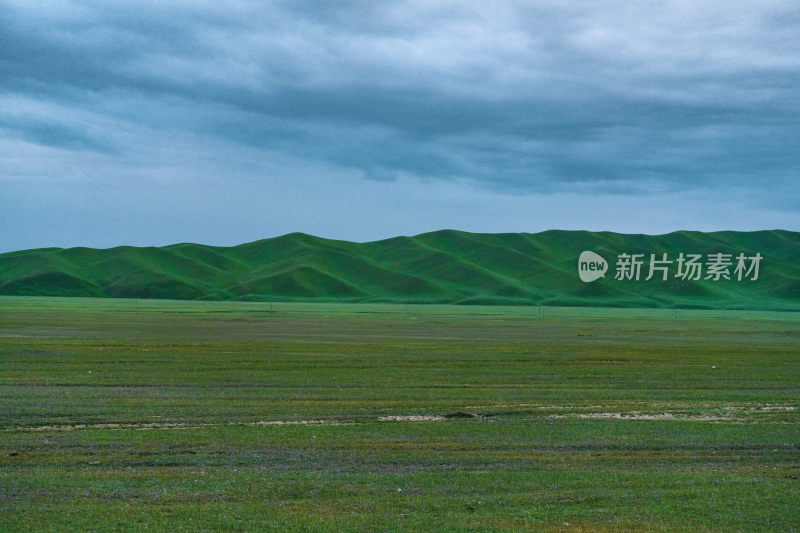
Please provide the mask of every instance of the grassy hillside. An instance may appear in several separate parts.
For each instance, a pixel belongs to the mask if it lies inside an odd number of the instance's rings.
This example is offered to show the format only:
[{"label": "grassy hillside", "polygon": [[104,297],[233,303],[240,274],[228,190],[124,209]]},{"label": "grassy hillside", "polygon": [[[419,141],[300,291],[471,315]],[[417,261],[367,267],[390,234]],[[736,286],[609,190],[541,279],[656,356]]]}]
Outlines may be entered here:
[{"label": "grassy hillside", "polygon": [[[800,232],[777,231],[700,233],[686,231],[657,236],[578,231],[550,231],[534,234],[477,234],[446,230],[409,237],[400,237],[368,243],[351,243],[296,233],[232,247],[218,247],[190,244],[140,248],[122,247],[101,250],[85,248],[48,248],[0,254],[0,295],[28,295],[227,300],[393,301],[398,302],[643,307],[671,307],[800,310]],[[758,280],[691,281],[674,278],[675,264],[667,281],[658,278],[646,282],[646,264],[640,281],[614,279],[615,260],[619,253],[666,253],[674,260],[681,253],[725,253],[763,256]],[[580,281],[577,272],[578,255],[585,250],[597,252],[609,262],[607,277],[588,284]]]}]

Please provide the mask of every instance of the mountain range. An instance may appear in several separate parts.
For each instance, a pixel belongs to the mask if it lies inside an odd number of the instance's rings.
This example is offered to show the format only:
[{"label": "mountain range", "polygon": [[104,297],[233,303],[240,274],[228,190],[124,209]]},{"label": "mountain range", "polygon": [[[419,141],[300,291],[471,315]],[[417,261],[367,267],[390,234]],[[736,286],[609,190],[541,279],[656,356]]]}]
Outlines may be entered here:
[{"label": "mountain range", "polygon": [[[41,248],[0,254],[0,295],[29,295],[217,300],[381,302],[534,305],[699,308],[728,309],[800,310],[800,233],[780,230],[748,232],[721,231],[708,233],[685,231],[656,235],[554,230],[537,233],[483,234],[446,230],[363,243],[334,240],[296,233],[230,247],[184,243],[160,247],[72,248]],[[692,280],[676,276],[679,254],[700,254],[705,262],[710,254],[731,254],[730,278]],[[587,284],[578,277],[578,256],[587,249],[608,260],[608,274]],[[644,254],[640,279],[615,279],[614,270],[620,254]],[[760,254],[758,279],[738,279],[733,270],[739,253],[751,257]],[[646,281],[650,253],[661,259],[665,253],[671,262],[667,281],[659,274]]]}]

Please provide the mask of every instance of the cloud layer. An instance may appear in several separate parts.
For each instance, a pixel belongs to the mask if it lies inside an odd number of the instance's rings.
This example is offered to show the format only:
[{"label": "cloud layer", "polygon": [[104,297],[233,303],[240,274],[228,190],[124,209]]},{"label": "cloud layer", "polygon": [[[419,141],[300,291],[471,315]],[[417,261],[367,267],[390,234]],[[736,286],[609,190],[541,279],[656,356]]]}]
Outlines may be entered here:
[{"label": "cloud layer", "polygon": [[[150,208],[154,222],[138,232],[109,234],[106,240],[156,239],[158,220],[192,220],[216,210],[222,226],[255,195],[312,201],[301,186],[327,191],[321,201],[346,193],[388,206],[401,185],[406,196],[450,190],[502,200],[529,197],[531,207],[567,196],[646,199],[693,198],[712,212],[727,203],[761,217],[750,225],[775,224],[798,230],[800,142],[800,10],[794,1],[735,2],[449,2],[445,1],[377,2],[34,2],[0,2],[0,195],[17,217],[4,216],[20,246],[39,245],[47,235],[26,221],[23,205],[62,217],[88,208],[100,222],[106,215],[94,202],[117,202],[120,217]],[[357,229],[371,224],[367,213],[362,220],[338,227],[332,219],[315,230],[343,238],[379,237]],[[386,231],[409,234],[422,214],[416,203]],[[670,219],[662,226],[628,227],[628,231],[657,231],[686,225]],[[283,226],[266,224],[253,212],[261,237],[281,231]],[[530,230],[570,224],[554,210],[553,218]],[[624,220],[586,220],[625,231]],[[176,232],[162,237],[224,238]],[[456,220],[427,215],[433,226]],[[715,229],[712,221],[699,219],[699,229]],[[450,205],[441,196],[431,210]],[[295,228],[308,222],[297,214]],[[527,218],[508,222],[524,227]]]}]

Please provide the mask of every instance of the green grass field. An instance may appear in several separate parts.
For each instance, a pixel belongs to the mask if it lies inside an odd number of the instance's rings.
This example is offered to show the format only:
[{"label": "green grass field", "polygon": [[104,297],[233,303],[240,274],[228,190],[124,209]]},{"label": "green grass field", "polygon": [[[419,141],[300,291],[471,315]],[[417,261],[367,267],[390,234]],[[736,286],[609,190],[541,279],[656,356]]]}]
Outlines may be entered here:
[{"label": "green grass field", "polygon": [[343,531],[800,531],[800,314],[784,312],[367,304],[205,302],[25,297],[0,297],[0,531]]}]

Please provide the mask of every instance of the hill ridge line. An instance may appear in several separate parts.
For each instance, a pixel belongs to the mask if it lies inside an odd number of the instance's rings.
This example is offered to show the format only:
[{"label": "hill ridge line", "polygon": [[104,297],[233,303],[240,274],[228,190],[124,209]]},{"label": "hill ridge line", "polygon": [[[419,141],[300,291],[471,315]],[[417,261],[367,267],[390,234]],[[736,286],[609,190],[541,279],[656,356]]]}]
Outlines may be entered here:
[{"label": "hill ridge line", "polygon": [[[359,243],[325,238],[298,232],[227,247],[183,242],[164,246],[121,246],[100,249],[84,247],[30,249],[0,254],[0,295],[112,297],[208,300],[395,302],[477,304],[700,308],[725,309],[800,310],[800,233],[783,230],[697,232],[684,230],[658,235],[562,230],[551,230],[535,233],[474,233],[450,229]],[[705,257],[715,253],[763,255],[759,279],[685,280],[671,276],[645,281],[647,264],[641,280],[615,280],[614,269],[620,253],[642,253],[646,262],[651,253],[667,253],[673,264],[680,253],[698,253]],[[578,256],[584,251],[595,251],[609,263],[606,276],[586,284],[578,277]]]}]

